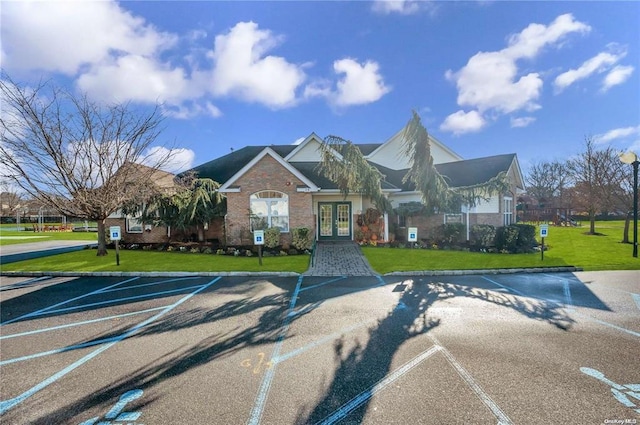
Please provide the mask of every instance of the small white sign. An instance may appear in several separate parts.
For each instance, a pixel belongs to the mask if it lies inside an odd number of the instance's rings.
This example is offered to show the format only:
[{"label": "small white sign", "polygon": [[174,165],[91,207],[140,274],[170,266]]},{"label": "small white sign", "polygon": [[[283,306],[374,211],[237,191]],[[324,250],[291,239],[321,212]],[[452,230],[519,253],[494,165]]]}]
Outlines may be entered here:
[{"label": "small white sign", "polygon": [[408,239],[407,237],[408,242],[416,242],[418,241],[417,237],[417,233],[418,231],[417,227],[409,227],[408,230]]},{"label": "small white sign", "polygon": [[110,239],[113,241],[117,241],[121,240],[121,230],[120,226],[110,226],[110,230],[109,235],[110,233]]},{"label": "small white sign", "polygon": [[543,238],[548,236],[548,225],[546,224],[542,224],[544,225],[540,225],[540,237],[542,237]]},{"label": "small white sign", "polygon": [[264,230],[255,230],[254,233],[254,244],[257,245],[264,245]]}]

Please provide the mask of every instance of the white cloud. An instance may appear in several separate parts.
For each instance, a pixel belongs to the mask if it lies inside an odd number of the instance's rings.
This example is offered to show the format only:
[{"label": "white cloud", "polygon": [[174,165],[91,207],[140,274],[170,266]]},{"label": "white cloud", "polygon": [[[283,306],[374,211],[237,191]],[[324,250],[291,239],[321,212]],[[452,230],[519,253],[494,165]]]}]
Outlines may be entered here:
[{"label": "white cloud", "polygon": [[613,68],[606,76],[603,82],[601,91],[607,91],[612,87],[623,83],[630,77],[634,70],[634,66],[620,66],[620,65]]},{"label": "white cloud", "polygon": [[334,71],[338,74],[344,74],[342,78],[337,82],[337,89],[333,96],[333,102],[339,106],[345,106],[371,103],[378,100],[392,89],[385,85],[382,76],[379,72],[379,65],[375,62],[371,61],[367,61],[362,65],[353,59],[345,58],[334,62]]},{"label": "white cloud", "polygon": [[[533,72],[519,76],[517,60],[536,58],[546,46],[559,46],[566,36],[571,33],[584,33],[590,30],[589,26],[574,19],[570,13],[558,17],[549,25],[531,24],[521,32],[510,37],[506,48],[498,51],[480,52],[470,58],[466,65],[456,72],[449,70],[445,73],[445,77],[456,84],[458,91],[457,103],[461,106],[467,106],[476,109],[480,119],[486,113],[505,114],[521,110],[532,111],[541,108],[537,102],[544,82],[539,73]],[[454,116],[459,118],[461,110],[447,118]],[[445,128],[451,127],[443,124]]]},{"label": "white cloud", "polygon": [[460,110],[448,116],[440,126],[440,130],[454,133],[455,135],[480,131],[486,124],[486,122],[482,115],[477,111],[474,110],[467,112]]},{"label": "white cloud", "polygon": [[173,45],[178,40],[174,35],[156,30],[152,25],[124,10],[115,2],[94,1],[86,2],[42,2],[23,1],[2,3],[2,39],[3,67],[9,70],[39,70],[60,72],[69,75],[75,74],[85,65],[96,64],[122,53],[146,56],[152,55]]},{"label": "white cloud", "polygon": [[536,117],[532,117],[528,116],[530,117],[523,117],[513,118],[513,117],[510,119],[511,127],[516,128],[521,128],[529,126],[531,124],[536,121]]},{"label": "white cloud", "polygon": [[[158,162],[163,162],[161,168],[165,171],[173,173],[177,173],[192,168],[193,162],[195,158],[195,153],[189,149],[180,148],[171,150],[165,147],[151,147],[145,154],[145,156],[142,162],[147,165],[158,164]],[[169,157],[168,161],[164,162],[167,157]]]},{"label": "white cloud", "polygon": [[635,136],[635,137],[640,136],[640,125],[633,127],[634,126],[613,129],[606,132],[606,133],[595,135],[593,138],[596,143],[608,143],[617,140],[622,139],[626,139]]},{"label": "white cloud", "polygon": [[372,5],[372,10],[377,13],[384,14],[389,14],[396,13],[406,15],[417,13],[420,9],[419,2],[415,0],[375,0]]},{"label": "white cloud", "polygon": [[215,50],[211,55],[215,61],[211,89],[216,95],[232,95],[247,101],[261,103],[274,108],[279,108],[291,106],[296,102],[296,91],[306,78],[301,66],[287,62],[284,58],[276,56],[264,56],[267,52],[275,47],[282,41],[281,37],[274,36],[269,30],[260,30],[257,24],[252,22],[239,22],[227,34],[215,36]]},{"label": "white cloud", "polygon": [[625,50],[618,53],[602,52],[584,62],[579,68],[570,70],[558,75],[554,81],[556,92],[560,92],[577,81],[587,78],[595,73],[602,73],[609,69],[621,59],[625,57],[627,52]]}]

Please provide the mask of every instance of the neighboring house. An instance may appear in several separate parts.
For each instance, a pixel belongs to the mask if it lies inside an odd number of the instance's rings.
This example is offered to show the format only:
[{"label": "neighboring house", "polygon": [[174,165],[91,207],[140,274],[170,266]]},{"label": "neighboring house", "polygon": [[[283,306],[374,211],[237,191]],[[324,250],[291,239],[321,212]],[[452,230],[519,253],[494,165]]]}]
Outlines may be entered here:
[{"label": "neighboring house", "polygon": [[[290,230],[297,227],[311,228],[317,240],[353,240],[357,230],[358,217],[374,205],[368,198],[354,192],[344,197],[336,185],[321,174],[318,168],[323,140],[313,133],[298,145],[247,146],[194,168],[199,177],[213,179],[221,184],[221,191],[227,196],[227,210],[224,226],[226,244],[243,245],[252,243],[251,229],[258,226],[279,227],[282,233],[282,243],[287,246],[291,241]],[[422,233],[446,220],[462,222],[470,226],[477,223],[498,226],[515,222],[515,201],[517,191],[523,189],[523,177],[515,154],[509,154],[466,160],[430,136],[431,153],[438,172],[444,176],[451,187],[465,187],[484,183],[502,172],[507,173],[511,189],[504,193],[495,195],[473,207],[427,217],[393,217],[383,215],[378,237],[382,240],[389,240],[389,224],[417,226]],[[403,129],[384,143],[356,145],[371,165],[376,166],[385,177],[381,186],[394,207],[421,200],[421,194],[401,181],[411,163],[403,154]]]},{"label": "neighboring house", "polygon": [[[133,215],[124,214],[122,210],[119,210],[109,216],[105,221],[107,229],[111,226],[120,226],[121,230],[122,240],[125,243],[155,243],[168,241],[171,234],[172,229],[162,226],[155,226],[150,223],[144,223],[139,215]],[[170,193],[176,190],[175,175],[171,173],[160,170],[154,170],[149,167],[139,164],[134,164],[135,171],[132,176],[138,175],[151,183],[148,187],[149,195],[156,191]]]}]

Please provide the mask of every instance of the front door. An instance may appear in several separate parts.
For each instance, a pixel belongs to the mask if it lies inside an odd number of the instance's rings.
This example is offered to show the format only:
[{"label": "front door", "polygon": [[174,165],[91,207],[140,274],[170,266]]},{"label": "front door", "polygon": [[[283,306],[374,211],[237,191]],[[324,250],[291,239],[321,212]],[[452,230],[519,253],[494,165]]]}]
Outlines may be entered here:
[{"label": "front door", "polygon": [[322,202],[318,204],[319,232],[319,240],[351,240],[351,202]]}]

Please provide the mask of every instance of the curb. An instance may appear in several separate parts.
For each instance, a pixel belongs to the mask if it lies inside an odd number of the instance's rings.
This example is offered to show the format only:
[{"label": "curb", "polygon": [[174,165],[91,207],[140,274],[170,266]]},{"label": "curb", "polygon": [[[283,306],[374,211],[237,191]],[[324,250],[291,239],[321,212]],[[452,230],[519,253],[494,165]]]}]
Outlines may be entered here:
[{"label": "curb", "polygon": [[[48,272],[44,271],[32,272],[10,271],[8,272],[0,272],[0,276],[15,277],[41,277],[45,276],[56,277],[216,277],[220,276],[225,277],[290,277],[309,276],[304,273],[288,272]],[[413,271],[393,272],[384,274],[383,276],[452,276],[475,275],[485,275],[531,273],[555,273],[584,271],[581,267],[567,266],[565,267],[545,267],[527,268],[493,269],[453,270],[431,270]],[[380,276],[376,272],[369,276]],[[350,277],[362,277],[363,275],[355,275]]]},{"label": "curb", "polygon": [[583,271],[581,267],[567,266],[563,267],[544,267],[522,268],[498,269],[482,269],[460,270],[432,270],[414,271],[392,272],[384,274],[384,276],[450,276],[473,275],[487,275],[506,274],[529,273],[548,273],[571,272],[576,272]]}]

